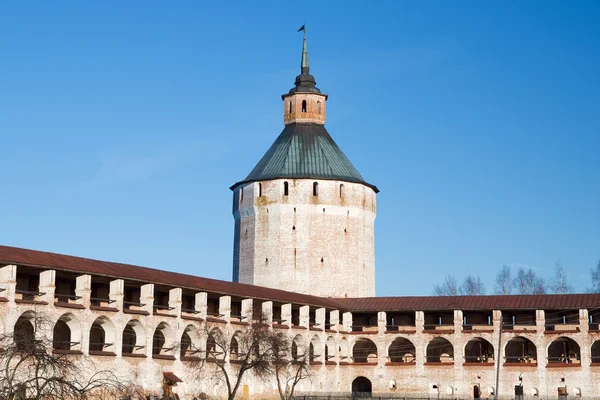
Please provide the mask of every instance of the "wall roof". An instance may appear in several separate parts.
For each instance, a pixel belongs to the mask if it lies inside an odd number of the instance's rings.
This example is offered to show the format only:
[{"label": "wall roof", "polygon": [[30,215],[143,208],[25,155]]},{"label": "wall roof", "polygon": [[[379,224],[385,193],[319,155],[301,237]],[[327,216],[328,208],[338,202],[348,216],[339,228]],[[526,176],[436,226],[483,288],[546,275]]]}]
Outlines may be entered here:
[{"label": "wall roof", "polygon": [[304,304],[322,307],[339,309],[343,308],[338,301],[328,298],[324,298],[251,285],[224,281],[206,278],[126,264],[110,262],[46,252],[5,246],[0,246],[0,264],[12,264],[48,268],[65,271],[104,276],[190,289],[198,291],[204,291],[226,295],[290,303]]},{"label": "wall roof", "polygon": [[371,187],[378,193],[377,187],[366,182],[332,138],[323,125],[314,123],[293,123],[285,126],[282,132],[255,167],[245,179],[232,186],[232,190],[241,184],[252,182],[285,178],[294,179],[326,179],[360,183]]},{"label": "wall roof", "polygon": [[343,306],[351,311],[358,311],[371,312],[375,311],[458,310],[501,310],[524,309],[536,310],[541,309],[567,310],[576,309],[589,309],[600,308],[600,294],[591,294],[513,295],[467,296],[433,296],[423,297],[419,296],[407,297],[380,297],[339,299]]},{"label": "wall roof", "polygon": [[471,296],[426,296],[347,298],[325,298],[251,285],[218,280],[126,264],[102,261],[78,257],[0,245],[0,265],[12,264],[44,268],[130,280],[234,296],[307,305],[357,312],[402,311],[474,310],[550,309],[555,310],[591,309],[596,311],[600,310],[600,294],[527,295]]}]

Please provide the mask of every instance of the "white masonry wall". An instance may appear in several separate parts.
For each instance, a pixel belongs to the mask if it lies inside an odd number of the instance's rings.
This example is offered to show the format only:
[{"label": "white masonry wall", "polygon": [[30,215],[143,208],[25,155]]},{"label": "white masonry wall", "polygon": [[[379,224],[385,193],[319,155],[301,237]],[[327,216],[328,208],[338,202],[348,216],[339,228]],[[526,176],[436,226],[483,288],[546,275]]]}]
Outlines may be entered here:
[{"label": "white masonry wall", "polygon": [[[376,213],[376,195],[374,189],[361,184],[331,180],[279,179],[247,184],[236,189],[234,195],[235,240],[234,247],[234,281],[326,297],[369,297],[375,294],[374,224]],[[313,196],[313,185],[316,181],[318,185],[318,196]],[[288,196],[284,195],[284,183],[288,182]]]}]

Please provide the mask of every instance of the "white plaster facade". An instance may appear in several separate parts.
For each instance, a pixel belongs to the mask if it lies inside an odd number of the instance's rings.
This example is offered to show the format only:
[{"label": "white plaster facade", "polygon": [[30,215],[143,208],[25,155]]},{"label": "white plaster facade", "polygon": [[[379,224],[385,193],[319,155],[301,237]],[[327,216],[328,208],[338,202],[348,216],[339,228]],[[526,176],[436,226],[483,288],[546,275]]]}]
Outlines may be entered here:
[{"label": "white plaster facade", "polygon": [[[357,376],[371,380],[373,393],[401,395],[429,395],[442,398],[473,398],[473,386],[480,386],[482,398],[490,398],[495,384],[497,362],[500,362],[500,396],[512,395],[515,384],[523,384],[526,394],[536,393],[540,398],[556,398],[558,387],[565,386],[572,397],[591,397],[600,394],[600,331],[597,323],[590,324],[590,314],[600,318],[597,308],[566,311],[538,310],[521,324],[512,325],[502,333],[501,356],[497,358],[502,310],[478,311],[490,316],[466,325],[474,316],[468,311],[404,311],[409,320],[393,323],[389,317],[396,312],[352,312],[315,305],[295,304],[251,298],[241,298],[208,290],[195,292],[193,310],[182,307],[182,288],[173,287],[168,290],[168,309],[157,307],[155,283],[142,284],[138,305],[128,305],[124,298],[128,281],[115,277],[111,280],[108,298],[99,304],[91,296],[92,283],[100,277],[93,275],[76,275],[74,297],[66,299],[55,293],[64,272],[51,269],[26,267],[29,278],[39,273],[39,292],[28,299],[18,288],[20,266],[6,265],[0,269],[0,287],[3,297],[0,304],[0,333],[12,333],[19,318],[42,317],[49,322],[44,334],[52,338],[54,325],[60,320],[68,320],[73,345],[69,350],[74,357],[90,356],[99,368],[116,370],[123,378],[140,386],[150,395],[160,393],[163,372],[173,372],[184,380],[174,390],[183,399],[191,399],[203,392],[214,398],[222,398],[226,392],[223,383],[204,373],[202,379],[191,373],[190,364],[175,345],[186,332],[198,348],[206,348],[205,324],[217,327],[230,336],[247,328],[243,320],[251,315],[254,305],[259,303],[266,314],[273,315],[275,304],[280,308],[281,320],[277,323],[268,320],[270,327],[306,343],[313,342],[315,356],[312,360],[313,377],[298,387],[299,392],[349,393]],[[509,340],[516,337],[529,339],[537,352],[536,357],[527,361],[506,359]],[[275,382],[255,379],[249,373],[244,382],[252,398],[277,398]],[[548,347],[559,338],[571,338],[579,347],[568,362],[554,360]],[[134,320],[136,325],[136,343],[140,348],[128,353],[123,352],[124,328]],[[94,323],[100,323],[105,334],[103,351],[91,351],[90,344]],[[484,360],[475,359],[467,344],[474,339],[490,345]],[[165,336],[164,351],[153,351],[153,336],[158,328]],[[429,357],[442,338],[450,343],[441,356]],[[394,352],[392,343],[400,338],[406,339],[400,353]],[[557,312],[565,316],[564,323],[547,324],[550,317],[555,322]],[[361,351],[363,344],[372,341],[375,350]],[[209,299],[217,299],[217,310],[210,312]],[[235,301],[239,303],[239,316],[232,315]],[[299,318],[294,322],[293,309],[299,310]],[[440,314],[444,323],[432,324]],[[371,315],[368,323],[362,322],[366,313]],[[508,320],[514,310],[504,312]]]},{"label": "white plaster facade", "polygon": [[[273,181],[254,182],[237,187],[234,197],[234,208],[236,248],[234,263],[239,270],[239,282],[326,297],[367,297],[375,295],[374,223],[376,214],[376,195],[373,189],[362,184],[329,180],[289,179],[278,179]],[[313,195],[315,183],[317,187],[317,194]]]}]

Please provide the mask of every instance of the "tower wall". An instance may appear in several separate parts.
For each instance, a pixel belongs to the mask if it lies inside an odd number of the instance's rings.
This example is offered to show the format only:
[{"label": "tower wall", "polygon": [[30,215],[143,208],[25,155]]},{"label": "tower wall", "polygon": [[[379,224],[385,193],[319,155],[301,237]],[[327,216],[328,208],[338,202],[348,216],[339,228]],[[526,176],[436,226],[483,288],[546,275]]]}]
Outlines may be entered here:
[{"label": "tower wall", "polygon": [[[342,297],[366,297],[375,295],[374,244],[374,222],[376,214],[376,195],[372,188],[362,184],[331,180],[280,179],[269,181],[248,183],[236,189],[234,199],[235,237],[234,250],[234,281],[321,296]],[[318,195],[313,195],[313,183],[318,185]],[[288,185],[288,194],[284,195],[286,181]]]}]

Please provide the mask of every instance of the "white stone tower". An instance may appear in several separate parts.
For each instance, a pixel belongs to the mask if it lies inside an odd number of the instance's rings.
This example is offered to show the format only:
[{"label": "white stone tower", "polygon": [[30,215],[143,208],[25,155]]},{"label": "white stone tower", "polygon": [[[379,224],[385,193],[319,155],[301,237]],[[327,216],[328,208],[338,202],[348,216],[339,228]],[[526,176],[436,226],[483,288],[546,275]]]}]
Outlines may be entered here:
[{"label": "white stone tower", "polygon": [[305,32],[304,36],[300,76],[296,76],[295,87],[283,95],[285,128],[247,178],[230,187],[234,193],[233,212],[235,220],[233,281],[328,297],[367,297],[375,295],[374,222],[376,214],[376,194],[379,189],[365,181],[333,140],[325,128],[327,96],[316,87],[314,77],[310,75]]}]

